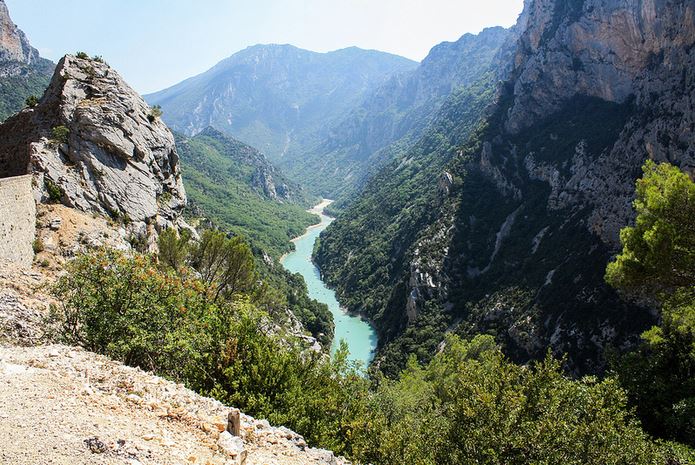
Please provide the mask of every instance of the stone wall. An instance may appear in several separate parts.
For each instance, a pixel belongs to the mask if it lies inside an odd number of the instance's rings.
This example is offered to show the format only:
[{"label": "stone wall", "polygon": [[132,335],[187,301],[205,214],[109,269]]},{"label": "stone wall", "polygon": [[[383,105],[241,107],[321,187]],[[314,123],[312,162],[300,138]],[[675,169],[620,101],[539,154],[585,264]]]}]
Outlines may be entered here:
[{"label": "stone wall", "polygon": [[25,175],[0,179],[0,263],[5,262],[15,263],[25,266],[31,266],[34,257],[33,244],[35,237],[36,213],[36,206],[32,191],[32,175]]}]

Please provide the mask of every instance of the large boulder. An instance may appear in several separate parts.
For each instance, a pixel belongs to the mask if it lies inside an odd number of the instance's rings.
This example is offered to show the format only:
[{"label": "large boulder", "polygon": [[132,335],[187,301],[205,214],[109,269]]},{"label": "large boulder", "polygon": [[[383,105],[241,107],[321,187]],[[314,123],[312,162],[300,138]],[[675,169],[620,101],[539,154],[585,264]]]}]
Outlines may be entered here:
[{"label": "large boulder", "polygon": [[136,235],[155,235],[161,228],[183,226],[181,214],[186,202],[177,151],[172,133],[140,96],[108,65],[99,59],[80,58],[68,55],[59,62],[49,87],[37,107],[20,112],[0,126],[0,176],[6,176],[33,173],[36,199],[42,202],[57,201],[82,211],[108,215],[125,225]]}]

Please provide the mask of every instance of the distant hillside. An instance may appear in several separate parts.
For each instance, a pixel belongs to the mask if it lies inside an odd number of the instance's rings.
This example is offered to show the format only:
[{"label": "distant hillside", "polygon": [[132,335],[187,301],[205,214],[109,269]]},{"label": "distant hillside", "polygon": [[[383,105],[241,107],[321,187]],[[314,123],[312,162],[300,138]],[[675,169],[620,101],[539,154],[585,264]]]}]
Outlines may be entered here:
[{"label": "distant hillside", "polygon": [[470,85],[478,80],[491,69],[493,61],[507,43],[506,51],[511,49],[512,35],[510,30],[498,26],[484,30],[478,34],[466,34],[454,42],[444,42],[434,47],[420,65],[412,71],[396,75],[366,95],[359,104],[338,121],[328,125],[320,132],[315,143],[306,153],[292,154],[282,161],[282,165],[290,175],[326,196],[346,199],[355,188],[361,187],[369,176],[376,174],[377,168],[407,149],[430,123],[449,95],[457,90]]},{"label": "distant hillside", "polygon": [[38,51],[31,46],[26,36],[11,20],[8,9],[4,0],[0,0],[0,122],[25,107],[25,100],[31,95],[41,97],[48,85],[55,66],[51,61],[41,58]]},{"label": "distant hillside", "polygon": [[351,48],[325,53],[318,53],[300,49],[289,45],[255,45],[233,55],[206,72],[167,89],[147,96],[148,102],[163,107],[165,120],[173,129],[188,135],[194,135],[210,125],[263,151],[271,160],[277,160],[290,153],[301,153],[317,129],[339,118],[361,101],[362,97],[395,73],[411,70],[418,64],[402,57],[381,52]]},{"label": "distant hillside", "polygon": [[316,217],[305,211],[315,199],[298,186],[289,181],[256,149],[224,135],[211,127],[193,138],[177,134],[176,143],[181,159],[184,182],[191,204],[219,226],[250,238],[254,243],[277,256],[289,250],[291,238],[301,234],[306,227],[316,221]]}]

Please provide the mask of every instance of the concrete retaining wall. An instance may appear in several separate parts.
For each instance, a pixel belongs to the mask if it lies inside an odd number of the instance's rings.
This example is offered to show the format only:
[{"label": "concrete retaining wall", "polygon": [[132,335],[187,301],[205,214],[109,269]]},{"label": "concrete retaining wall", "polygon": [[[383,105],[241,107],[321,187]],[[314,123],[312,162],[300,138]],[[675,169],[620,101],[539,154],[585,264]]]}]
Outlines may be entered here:
[{"label": "concrete retaining wall", "polygon": [[8,262],[30,267],[34,256],[33,247],[36,231],[36,206],[32,191],[32,175],[26,175],[0,179],[0,262]]}]

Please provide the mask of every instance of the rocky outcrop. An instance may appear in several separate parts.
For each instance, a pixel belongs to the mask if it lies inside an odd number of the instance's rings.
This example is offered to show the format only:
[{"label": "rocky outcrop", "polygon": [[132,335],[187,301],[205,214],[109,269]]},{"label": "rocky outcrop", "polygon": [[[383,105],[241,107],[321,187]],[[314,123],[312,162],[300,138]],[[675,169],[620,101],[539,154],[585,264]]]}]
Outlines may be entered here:
[{"label": "rocky outcrop", "polygon": [[36,198],[42,202],[57,201],[82,211],[108,215],[124,224],[134,233],[142,237],[159,229],[182,224],[181,215],[186,199],[181,177],[179,161],[172,133],[136,92],[129,87],[116,71],[102,61],[68,55],[60,61],[49,87],[37,107],[23,111],[0,125],[0,175],[33,174]]},{"label": "rocky outcrop", "polygon": [[640,88],[638,81],[660,61],[673,59],[692,44],[695,36],[695,5],[688,1],[672,3],[666,0],[629,1],[615,0],[527,0],[526,9],[530,19],[519,41],[515,60],[514,101],[506,125],[510,131],[515,132],[531,124],[540,117],[560,108],[562,104],[574,95],[586,95],[621,104]]}]

